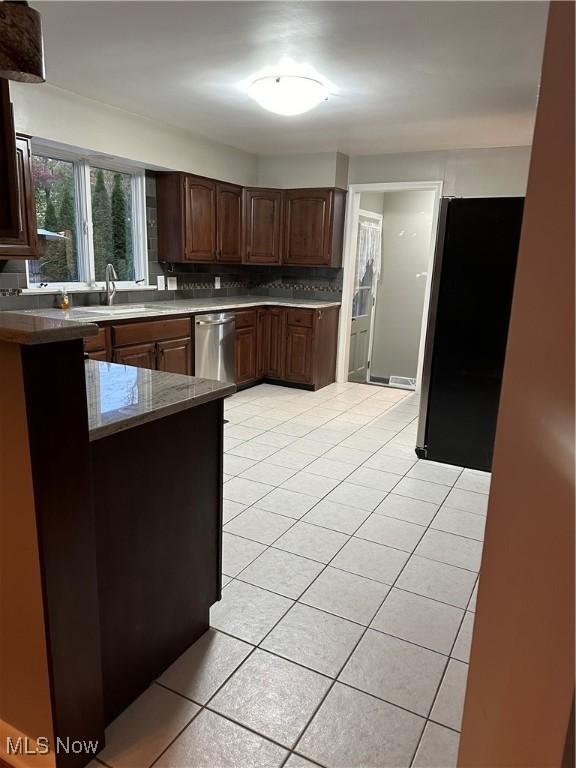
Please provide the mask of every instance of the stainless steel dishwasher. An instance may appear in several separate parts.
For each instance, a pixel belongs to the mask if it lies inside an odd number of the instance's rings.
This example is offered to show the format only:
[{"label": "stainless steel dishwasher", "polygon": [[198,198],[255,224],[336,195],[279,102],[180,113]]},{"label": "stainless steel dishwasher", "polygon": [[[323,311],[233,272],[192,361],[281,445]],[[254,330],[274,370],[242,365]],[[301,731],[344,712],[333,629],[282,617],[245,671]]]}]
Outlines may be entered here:
[{"label": "stainless steel dishwasher", "polygon": [[233,313],[218,313],[214,314],[197,315],[195,321],[195,376],[222,381],[235,382],[235,322]]}]

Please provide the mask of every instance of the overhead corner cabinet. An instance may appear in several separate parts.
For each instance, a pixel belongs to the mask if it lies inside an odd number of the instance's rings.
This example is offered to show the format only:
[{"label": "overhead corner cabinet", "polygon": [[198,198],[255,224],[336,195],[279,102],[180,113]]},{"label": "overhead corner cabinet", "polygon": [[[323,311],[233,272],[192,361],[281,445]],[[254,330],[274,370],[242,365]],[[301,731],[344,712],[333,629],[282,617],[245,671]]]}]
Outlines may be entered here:
[{"label": "overhead corner cabinet", "polygon": [[346,191],[337,188],[291,189],[245,188],[211,179],[179,173],[164,173],[157,176],[159,259],[167,262],[228,263],[242,263],[248,265],[268,265],[341,267],[342,255]]},{"label": "overhead corner cabinet", "polygon": [[242,251],[242,187],[202,177],[179,173],[164,173],[157,176],[158,239],[159,259],[166,262],[240,263]]},{"label": "overhead corner cabinet", "polygon": [[318,266],[341,267],[343,242],[345,203],[346,192],[339,189],[298,189],[283,191],[283,204],[284,236],[282,260],[284,264],[299,266]]}]

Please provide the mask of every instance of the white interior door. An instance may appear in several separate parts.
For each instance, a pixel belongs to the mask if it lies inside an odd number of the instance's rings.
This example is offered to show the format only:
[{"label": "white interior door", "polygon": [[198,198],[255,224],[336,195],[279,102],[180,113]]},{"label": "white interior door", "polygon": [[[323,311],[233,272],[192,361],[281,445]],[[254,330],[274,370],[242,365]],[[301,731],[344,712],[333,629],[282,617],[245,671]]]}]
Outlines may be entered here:
[{"label": "white interior door", "polygon": [[370,336],[375,290],[380,270],[382,229],[382,217],[377,214],[360,211],[358,216],[357,251],[352,309],[348,380],[362,383],[367,381],[370,349]]}]

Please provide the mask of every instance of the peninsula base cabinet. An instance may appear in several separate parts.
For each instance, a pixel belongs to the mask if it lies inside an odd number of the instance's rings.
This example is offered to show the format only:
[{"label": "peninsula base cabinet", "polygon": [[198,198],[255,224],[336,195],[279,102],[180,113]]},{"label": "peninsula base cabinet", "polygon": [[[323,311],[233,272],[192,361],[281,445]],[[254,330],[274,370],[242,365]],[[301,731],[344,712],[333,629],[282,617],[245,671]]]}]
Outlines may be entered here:
[{"label": "peninsula base cabinet", "polygon": [[236,384],[245,386],[257,383],[262,380],[299,386],[315,390],[334,382],[335,377],[339,307],[330,307],[324,309],[272,308],[236,312]]}]

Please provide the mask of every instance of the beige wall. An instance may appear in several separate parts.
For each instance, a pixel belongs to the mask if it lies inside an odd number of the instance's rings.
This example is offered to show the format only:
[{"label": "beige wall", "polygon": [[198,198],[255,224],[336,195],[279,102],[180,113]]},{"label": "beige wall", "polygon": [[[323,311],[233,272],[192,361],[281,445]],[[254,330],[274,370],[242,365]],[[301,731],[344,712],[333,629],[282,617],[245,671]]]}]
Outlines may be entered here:
[{"label": "beige wall", "polygon": [[17,130],[47,140],[131,160],[151,168],[177,169],[241,184],[286,188],[293,187],[338,186],[344,188],[350,183],[445,180],[444,194],[461,196],[523,195],[525,191],[530,147],[524,147],[428,152],[349,157],[339,151],[309,154],[257,156],[229,146],[212,142],[191,132],[118,109],[47,84],[33,86],[10,83]]},{"label": "beige wall", "polygon": [[574,3],[551,3],[543,73],[520,248],[494,454],[493,473],[459,758],[460,768],[556,768],[562,764],[574,686],[574,117]]},{"label": "beige wall", "polygon": [[244,185],[256,184],[257,166],[256,156],[225,145],[213,143],[190,132],[139,116],[72,93],[48,84],[36,85],[13,83],[9,85],[14,106],[16,130],[36,137],[139,162],[149,168],[163,168],[186,171]]},{"label": "beige wall", "polygon": [[[376,301],[371,358],[371,375],[378,378],[399,376],[416,379],[426,285],[426,276],[429,262],[435,191],[420,191],[392,192],[380,193],[380,211],[383,215],[382,238],[382,257],[380,277],[376,290]],[[361,193],[360,208],[366,208],[366,196],[373,193]],[[376,205],[376,196],[368,198],[368,205]]]},{"label": "beige wall", "polygon": [[481,197],[490,196],[521,196],[525,194],[530,154],[530,147],[510,147],[504,148],[422,152],[368,156],[358,156],[350,158],[349,183],[365,183],[419,181],[444,181],[443,196]]},{"label": "beige wall", "polygon": [[328,187],[337,186],[347,188],[348,166],[349,158],[345,155],[335,152],[318,153],[290,155],[275,155],[259,156],[258,163],[257,182],[259,186],[280,188],[301,187]]}]

